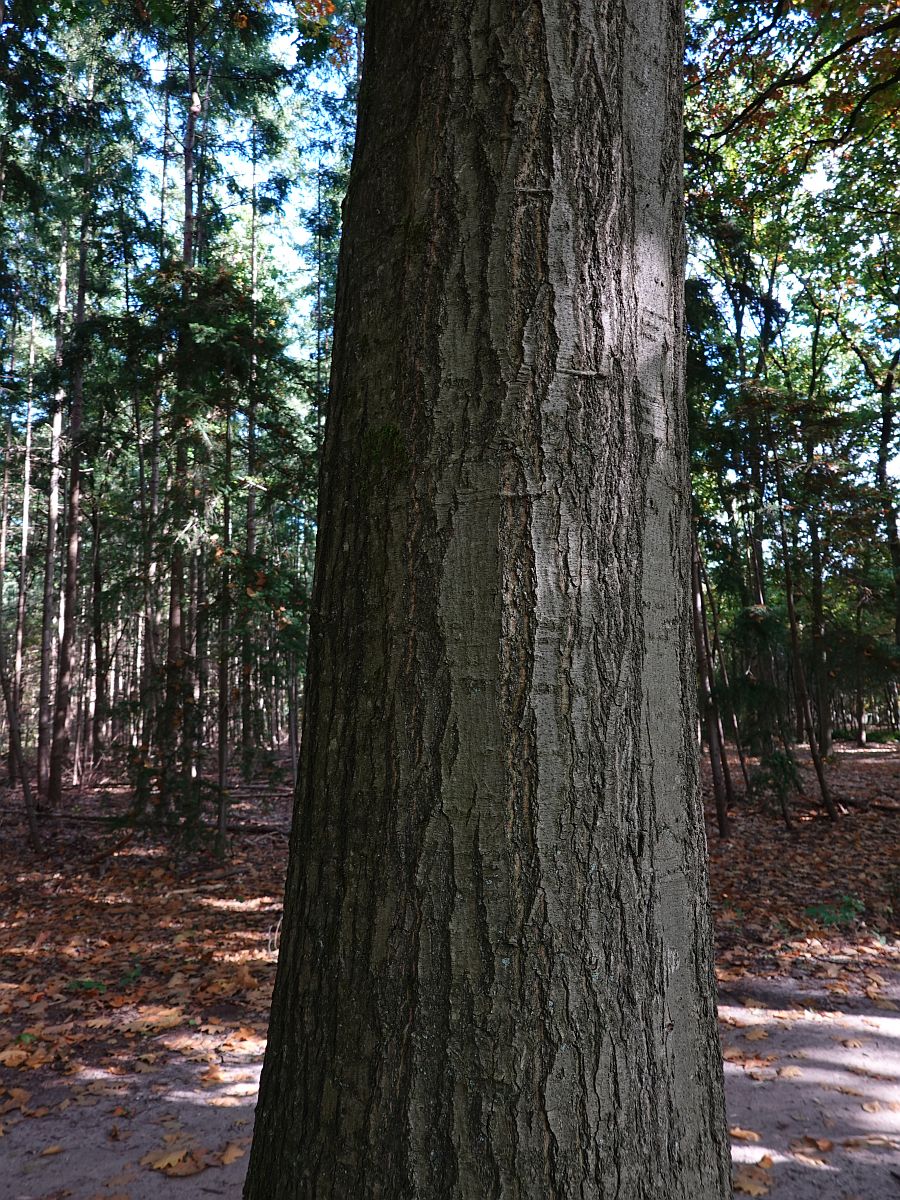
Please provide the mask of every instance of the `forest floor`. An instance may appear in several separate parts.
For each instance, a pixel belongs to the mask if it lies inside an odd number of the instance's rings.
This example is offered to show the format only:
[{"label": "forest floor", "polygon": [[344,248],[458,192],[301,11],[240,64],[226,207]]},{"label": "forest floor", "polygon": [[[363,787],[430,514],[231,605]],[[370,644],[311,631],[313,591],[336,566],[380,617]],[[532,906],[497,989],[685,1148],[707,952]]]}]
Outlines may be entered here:
[{"label": "forest floor", "polygon": [[[233,856],[224,866],[206,854],[174,859],[158,840],[109,832],[95,821],[101,806],[125,806],[126,795],[109,786],[69,797],[65,820],[48,823],[48,854],[40,860],[25,848],[18,797],[0,796],[0,1200],[203,1200],[206,1196],[240,1200],[274,971],[290,809],[288,790],[278,779],[237,791],[233,820],[255,830],[236,835]],[[839,751],[832,772],[833,791],[849,810],[834,827],[795,798],[796,835],[748,805],[737,810],[730,842],[710,838],[721,1026],[737,1194],[790,1200],[894,1200],[900,1190],[900,949],[892,926],[900,803],[900,751],[876,748]]]}]

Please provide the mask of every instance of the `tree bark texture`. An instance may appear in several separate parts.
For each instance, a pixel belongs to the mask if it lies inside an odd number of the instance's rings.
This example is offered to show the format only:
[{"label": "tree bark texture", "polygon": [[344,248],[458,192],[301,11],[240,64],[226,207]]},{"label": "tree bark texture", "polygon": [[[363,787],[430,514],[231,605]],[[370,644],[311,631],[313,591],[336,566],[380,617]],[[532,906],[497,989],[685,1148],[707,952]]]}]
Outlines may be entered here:
[{"label": "tree bark texture", "polygon": [[686,424],[682,393],[681,9],[669,0],[371,1],[358,136],[341,251],[332,388],[323,462],[307,695],[281,957],[248,1182],[248,1200],[570,1198],[721,1200],[730,1195],[696,761]]}]

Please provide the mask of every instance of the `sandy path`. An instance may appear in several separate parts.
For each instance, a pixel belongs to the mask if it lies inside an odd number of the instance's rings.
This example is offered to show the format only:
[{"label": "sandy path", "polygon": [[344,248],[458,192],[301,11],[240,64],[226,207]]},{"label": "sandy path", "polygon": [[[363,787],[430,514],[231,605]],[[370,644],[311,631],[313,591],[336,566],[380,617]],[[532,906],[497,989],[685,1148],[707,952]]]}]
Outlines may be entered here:
[{"label": "sandy path", "polygon": [[[900,1193],[900,1015],[855,997],[836,1007],[834,996],[784,979],[761,980],[745,977],[735,988],[723,989],[720,1013],[737,1185],[736,1195],[770,1196],[774,1200],[895,1200]],[[240,1198],[262,1048],[258,1038],[225,1039],[216,1029],[192,1038],[193,1056],[178,1052],[177,1039],[165,1035],[149,1040],[129,1069],[118,1075],[102,1069],[59,1078],[47,1070],[2,1072],[4,1086],[29,1090],[29,1099],[0,1118],[6,1134],[0,1142],[0,1196],[5,1200],[202,1200],[206,1197]],[[168,1162],[195,1174],[172,1177],[153,1165]],[[883,996],[900,995],[900,974]],[[23,1114],[48,1109],[38,1120]]]}]

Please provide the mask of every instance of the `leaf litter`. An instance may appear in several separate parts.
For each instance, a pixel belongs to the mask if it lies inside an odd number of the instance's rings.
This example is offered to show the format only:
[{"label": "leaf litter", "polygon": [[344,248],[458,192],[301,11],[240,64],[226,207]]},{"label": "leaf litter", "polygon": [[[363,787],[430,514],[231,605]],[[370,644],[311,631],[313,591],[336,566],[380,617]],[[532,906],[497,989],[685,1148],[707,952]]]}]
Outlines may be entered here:
[{"label": "leaf litter", "polygon": [[[231,1180],[214,1191],[238,1198],[252,1130],[252,1112],[274,974],[291,802],[275,786],[273,801],[258,787],[249,792],[240,817],[271,824],[273,834],[237,839],[226,865],[201,852],[178,860],[160,840],[144,833],[105,857],[73,821],[53,827],[48,858],[34,859],[13,821],[0,827],[0,850],[8,867],[0,881],[0,1030],[0,1130],[6,1156],[35,1180],[35,1194],[161,1200],[178,1179],[178,1196],[191,1197],[192,1178]],[[899,1147],[896,1086],[900,1065],[885,1065],[881,1021],[897,1019],[897,946],[891,920],[896,815],[881,808],[853,809],[834,828],[801,802],[795,815],[799,835],[793,839],[771,818],[746,805],[734,814],[733,840],[709,839],[723,1046],[735,1159],[734,1194],[801,1200],[797,1179],[815,1175],[815,1200],[837,1200],[855,1192],[869,1200],[893,1195],[887,1162]],[[854,759],[847,788],[892,795],[900,755]],[[86,791],[68,801],[67,816],[99,814],[103,796]],[[811,1030],[819,1057],[789,1062]],[[836,1105],[855,1105],[858,1117],[826,1115],[829,1095]],[[860,1188],[845,1164],[850,1160],[871,1170]],[[832,1061],[823,1057],[820,1029],[827,1031]],[[833,771],[836,795],[842,790],[840,761]]]}]

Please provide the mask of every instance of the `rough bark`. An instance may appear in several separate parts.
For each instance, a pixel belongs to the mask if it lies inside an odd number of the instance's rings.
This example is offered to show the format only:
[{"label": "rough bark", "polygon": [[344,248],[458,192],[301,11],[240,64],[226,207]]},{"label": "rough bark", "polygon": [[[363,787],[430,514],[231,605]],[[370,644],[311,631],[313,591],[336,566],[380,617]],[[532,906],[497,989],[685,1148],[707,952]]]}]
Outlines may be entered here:
[{"label": "rough bark", "polygon": [[697,790],[685,410],[681,382],[681,10],[667,0],[541,0],[530,2],[371,0],[359,126],[341,256],[334,362],[323,466],[308,684],[282,950],[247,1187],[248,1200],[617,1197],[621,1200],[723,1200],[730,1192],[711,969],[702,819]]}]

